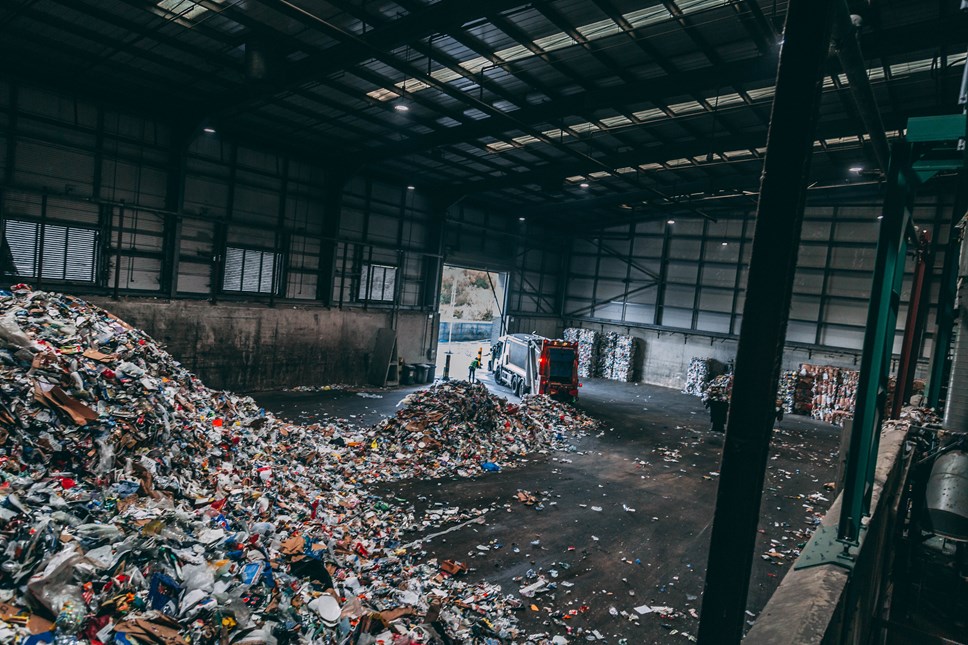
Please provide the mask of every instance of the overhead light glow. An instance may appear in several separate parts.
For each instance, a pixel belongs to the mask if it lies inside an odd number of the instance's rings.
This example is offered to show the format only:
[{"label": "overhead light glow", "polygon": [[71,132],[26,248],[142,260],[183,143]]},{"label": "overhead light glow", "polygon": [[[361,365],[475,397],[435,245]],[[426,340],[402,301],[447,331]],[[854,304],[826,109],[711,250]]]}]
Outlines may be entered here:
[{"label": "overhead light glow", "polygon": [[415,190],[415,186],[413,185],[408,185],[406,189],[412,191]]},{"label": "overhead light glow", "polygon": [[720,244],[725,247],[726,246],[728,246],[728,242],[726,241],[724,241]]},{"label": "overhead light glow", "polygon": [[524,217],[520,217],[517,219],[522,222],[526,220],[526,218]]},{"label": "overhead light glow", "polygon": [[212,134],[216,133],[216,129],[210,127],[206,127],[202,129],[205,133]]},{"label": "overhead light glow", "polygon": [[667,222],[667,224],[671,225],[675,224],[675,220],[673,219],[669,219]]},{"label": "overhead light glow", "polygon": [[409,111],[410,107],[405,104],[400,103],[402,104],[398,104],[394,105],[394,109],[397,111],[401,112],[405,112]]},{"label": "overhead light glow", "polygon": [[883,219],[883,215],[878,215],[877,218],[878,220],[882,220]]},{"label": "overhead light glow", "polygon": [[585,189],[589,188],[589,184],[585,182],[583,182],[579,184],[580,186],[580,188]]},{"label": "overhead light glow", "polygon": [[859,166],[853,166],[849,168],[849,171],[855,173],[859,173],[863,171],[863,167]]}]

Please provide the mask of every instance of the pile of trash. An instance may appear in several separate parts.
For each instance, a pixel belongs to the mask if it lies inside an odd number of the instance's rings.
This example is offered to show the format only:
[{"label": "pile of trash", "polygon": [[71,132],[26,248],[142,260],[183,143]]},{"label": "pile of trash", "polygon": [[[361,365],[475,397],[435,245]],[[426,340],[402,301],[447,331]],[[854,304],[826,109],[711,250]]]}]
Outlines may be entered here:
[{"label": "pile of trash", "polygon": [[597,422],[568,405],[543,396],[526,396],[519,406],[489,393],[485,385],[463,381],[449,381],[411,394],[401,401],[402,409],[393,417],[386,418],[371,428],[357,433],[345,433],[343,439],[352,450],[356,460],[345,466],[354,481],[368,483],[398,479],[477,476],[483,471],[497,471],[515,464],[517,460],[531,453],[573,449],[570,441],[598,428]]},{"label": "pile of trash", "polygon": [[512,464],[525,453],[565,446],[571,430],[585,431],[595,424],[566,406],[535,397],[515,408],[469,384],[453,384],[414,396],[395,418],[368,430],[322,423],[300,427],[272,417],[251,399],[208,389],[144,333],[105,311],[73,297],[17,285],[0,297],[0,642],[138,644],[376,643],[413,644],[526,641],[512,612],[521,604],[491,584],[464,582],[461,567],[433,561],[406,535],[428,527],[406,501],[379,497],[360,484],[392,477],[434,477],[449,474],[474,474]]},{"label": "pile of trash", "polygon": [[712,401],[721,402],[729,402],[731,395],[733,376],[732,374],[722,374],[712,379],[704,388],[702,394],[702,402],[707,403]]}]

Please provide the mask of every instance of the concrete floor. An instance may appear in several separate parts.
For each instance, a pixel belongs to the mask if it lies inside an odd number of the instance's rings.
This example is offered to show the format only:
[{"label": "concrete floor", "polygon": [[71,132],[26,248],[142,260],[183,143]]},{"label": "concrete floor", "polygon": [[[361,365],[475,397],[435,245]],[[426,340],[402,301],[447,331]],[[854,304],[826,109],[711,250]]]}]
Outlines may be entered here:
[{"label": "concrete floor", "polygon": [[[537,455],[526,466],[468,480],[414,481],[383,491],[413,501],[419,510],[431,505],[490,508],[484,525],[472,525],[432,540],[426,547],[432,556],[469,562],[472,579],[484,578],[516,596],[520,585],[512,579],[530,571],[558,570],[558,589],[526,600],[520,619],[530,631],[564,635],[566,625],[574,630],[598,630],[607,642],[648,643],[688,642],[696,633],[723,436],[708,432],[708,416],[699,399],[660,387],[589,380],[581,392],[579,406],[604,422],[605,432],[577,441],[578,452]],[[817,512],[825,511],[835,494],[822,486],[835,478],[839,428],[800,417],[787,416],[774,435],[748,603],[751,624],[791,565],[793,557],[760,557],[773,547],[780,553],[803,544]],[[383,399],[362,398],[350,392],[270,393],[255,397],[267,408],[294,421],[313,421],[334,416],[368,424],[395,412],[398,401],[416,387],[379,392]],[[674,618],[637,614],[632,608],[647,604],[669,606],[683,614]],[[518,489],[527,489],[541,498],[545,510],[527,507],[513,498]],[[562,614],[587,606],[573,618],[561,622]],[[482,553],[475,547],[497,543],[504,545]],[[500,395],[513,399],[508,390],[488,384]],[[806,499],[811,494],[821,494],[826,500]]]}]

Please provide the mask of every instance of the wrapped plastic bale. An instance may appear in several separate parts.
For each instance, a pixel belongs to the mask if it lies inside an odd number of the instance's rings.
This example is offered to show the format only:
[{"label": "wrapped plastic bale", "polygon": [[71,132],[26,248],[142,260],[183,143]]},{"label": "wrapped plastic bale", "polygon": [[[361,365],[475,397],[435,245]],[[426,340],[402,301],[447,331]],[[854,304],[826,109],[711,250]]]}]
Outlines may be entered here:
[{"label": "wrapped plastic bale", "polygon": [[708,365],[705,358],[693,357],[690,362],[686,375],[685,383],[682,392],[688,394],[695,396],[702,396],[702,393],[709,379],[708,374]]},{"label": "wrapped plastic bale", "polygon": [[601,345],[602,365],[602,376],[608,379],[625,382],[631,382],[633,378],[634,351],[635,347],[633,337],[614,333],[604,334]]},{"label": "wrapped plastic bale", "polygon": [[683,393],[690,394],[701,398],[706,387],[713,378],[722,374],[730,372],[727,366],[715,359],[707,357],[695,357],[691,359],[690,364],[687,370],[685,384],[683,389]]},{"label": "wrapped plastic bale", "polygon": [[[334,643],[402,639],[423,643],[470,642],[478,633],[505,642],[525,640],[513,612],[520,606],[486,581],[468,585],[458,575],[462,568],[424,559],[419,549],[408,549],[401,539],[407,532],[472,519],[485,512],[473,509],[440,519],[418,514],[409,502],[377,496],[367,482],[419,477],[466,476],[517,465],[523,454],[569,447],[569,438],[595,429],[595,422],[567,405],[532,396],[517,407],[487,393],[483,386],[455,382],[412,396],[394,418],[370,428],[333,424],[296,425],[277,419],[248,398],[207,388],[142,331],[77,298],[18,286],[0,294],[0,450],[0,529],[4,542],[0,581],[6,614],[24,620],[0,620],[0,641],[17,642],[29,637],[61,643],[160,642],[211,645],[222,642]],[[473,604],[458,601],[474,595]]]},{"label": "wrapped plastic bale", "polygon": [[600,375],[600,350],[601,334],[594,330],[583,328],[566,328],[563,334],[565,340],[578,343],[579,356],[578,375],[583,378],[595,377]]},{"label": "wrapped plastic bale", "polygon": [[795,369],[782,372],[779,383],[777,399],[781,402],[784,413],[789,414],[794,412],[796,393],[798,381],[798,373]]}]

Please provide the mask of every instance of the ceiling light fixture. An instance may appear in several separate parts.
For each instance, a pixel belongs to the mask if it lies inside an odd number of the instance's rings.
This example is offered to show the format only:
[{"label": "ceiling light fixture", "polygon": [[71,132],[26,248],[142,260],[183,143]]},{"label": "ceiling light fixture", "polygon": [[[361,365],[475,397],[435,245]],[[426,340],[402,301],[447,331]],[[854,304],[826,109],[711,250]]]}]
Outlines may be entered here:
[{"label": "ceiling light fixture", "polygon": [[673,219],[669,219],[667,222],[667,224],[671,225],[675,224],[675,220]]},{"label": "ceiling light fixture", "polygon": [[585,189],[589,188],[589,184],[585,182],[583,182],[579,184],[580,188]]},{"label": "ceiling light fixture", "polygon": [[519,221],[523,222],[527,219],[524,217],[518,217]]},{"label": "ceiling light fixture", "polygon": [[724,241],[720,244],[725,247],[726,246],[728,246],[728,242],[726,241]]},{"label": "ceiling light fixture", "polygon": [[408,185],[407,188],[407,190],[411,191],[415,190],[415,186],[413,185]]},{"label": "ceiling light fixture", "polygon": [[396,111],[402,112],[406,112],[410,110],[409,106],[405,104],[399,103],[393,106]]},{"label": "ceiling light fixture", "polygon": [[878,215],[877,218],[878,220],[882,220],[884,216],[882,215]]},{"label": "ceiling light fixture", "polygon": [[863,167],[859,166],[853,166],[849,168],[849,171],[853,173],[859,173],[863,171]]},{"label": "ceiling light fixture", "polygon": [[206,133],[211,134],[215,134],[216,132],[215,128],[210,127],[206,127],[202,130]]}]

